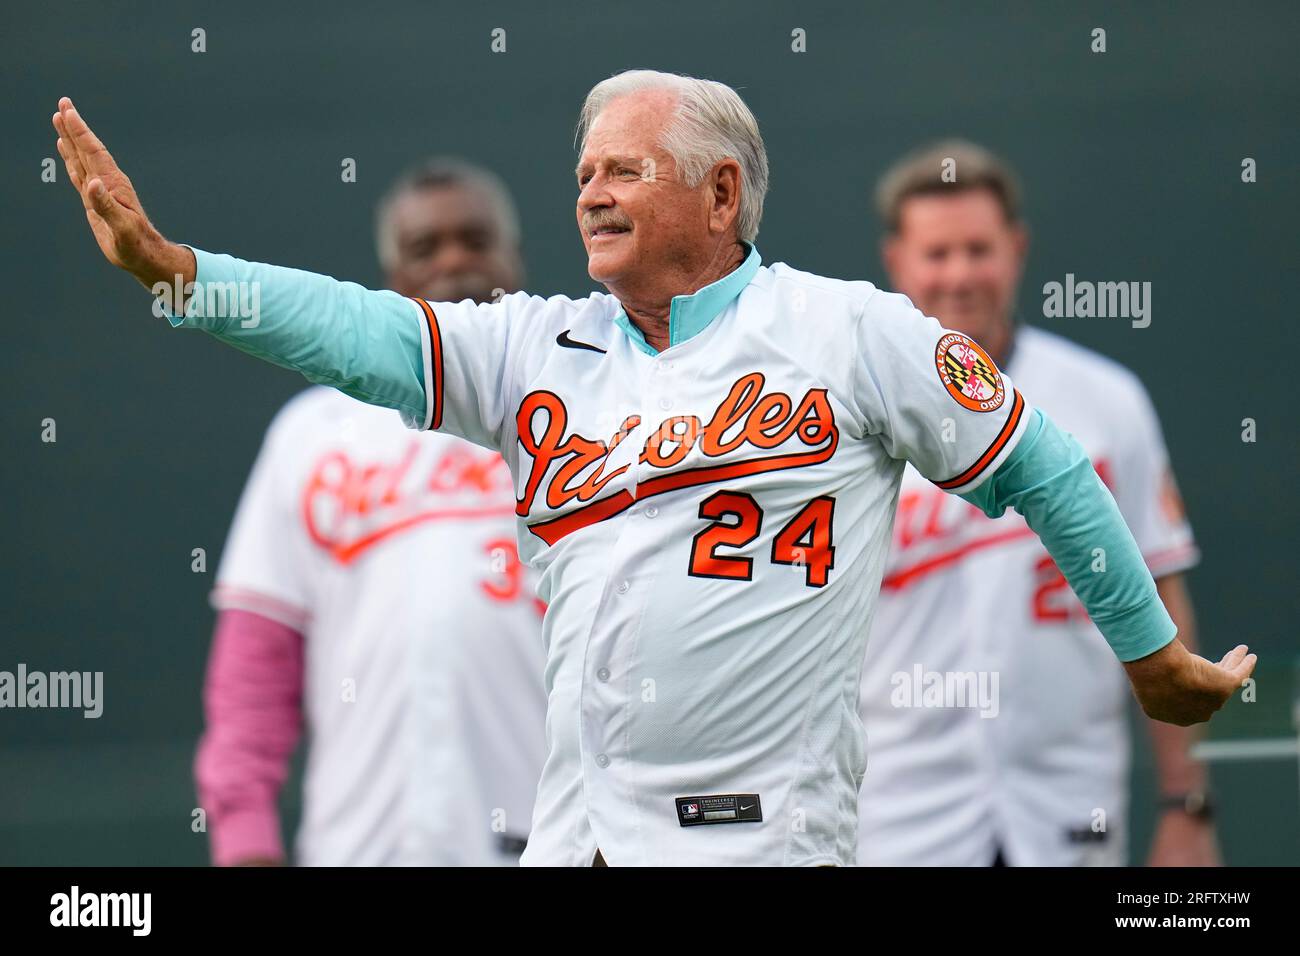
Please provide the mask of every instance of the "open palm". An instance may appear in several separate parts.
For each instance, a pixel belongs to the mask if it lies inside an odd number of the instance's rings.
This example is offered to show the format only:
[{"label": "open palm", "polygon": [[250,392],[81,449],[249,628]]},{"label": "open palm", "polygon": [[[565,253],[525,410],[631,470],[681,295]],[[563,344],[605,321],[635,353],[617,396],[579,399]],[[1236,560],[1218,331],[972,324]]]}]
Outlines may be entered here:
[{"label": "open palm", "polygon": [[53,124],[58,134],[57,147],[71,181],[80,194],[90,228],[102,252],[111,263],[136,274],[147,258],[147,247],[156,232],[145,214],[130,179],[120,169],[107,149],[76,110],[68,97],[59,100],[59,110],[53,117]]}]

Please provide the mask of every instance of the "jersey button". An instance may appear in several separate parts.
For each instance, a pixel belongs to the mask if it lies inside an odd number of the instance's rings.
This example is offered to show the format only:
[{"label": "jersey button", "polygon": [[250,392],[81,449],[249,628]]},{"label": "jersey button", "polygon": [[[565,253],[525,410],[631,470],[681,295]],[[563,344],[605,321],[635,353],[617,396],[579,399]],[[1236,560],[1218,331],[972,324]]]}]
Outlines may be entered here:
[{"label": "jersey button", "polygon": [[630,583],[626,580],[619,582],[616,589],[619,594],[626,594],[630,588]]},{"label": "jersey button", "polygon": [[603,667],[598,670],[596,675],[599,681],[607,683],[611,676],[610,671],[606,668]]},{"label": "jersey button", "polygon": [[668,397],[664,397],[659,400],[658,404],[661,409],[666,411],[672,408],[673,404],[672,400]]},{"label": "jersey button", "polygon": [[596,754],[595,760],[596,764],[602,769],[607,768],[610,762],[610,758],[604,753]]},{"label": "jersey button", "polygon": [[645,514],[647,518],[654,518],[658,515],[659,511],[656,506],[648,506],[645,510]]}]

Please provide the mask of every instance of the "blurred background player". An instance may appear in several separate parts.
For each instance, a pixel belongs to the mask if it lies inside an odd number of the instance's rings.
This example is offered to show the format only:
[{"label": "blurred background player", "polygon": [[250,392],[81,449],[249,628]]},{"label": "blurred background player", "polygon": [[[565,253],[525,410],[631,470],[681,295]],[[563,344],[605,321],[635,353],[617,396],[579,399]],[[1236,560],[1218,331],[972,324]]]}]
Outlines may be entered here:
[{"label": "blurred background player", "polygon": [[[859,862],[865,865],[1120,865],[1126,863],[1130,754],[1127,719],[1130,695],[1124,673],[1044,549],[1018,514],[995,523],[971,505],[934,487],[909,466],[902,482],[892,544],[865,662],[861,700],[868,741],[868,766],[860,797]],[[974,144],[948,141],[912,154],[890,170],[877,185],[877,207],[885,228],[882,255],[893,288],[945,326],[974,337],[1043,411],[1079,440],[1114,496],[1141,549],[1183,643],[1195,648],[1193,611],[1182,574],[1199,557],[1177,493],[1154,408],[1137,376],[1107,358],[1015,320],[1015,299],[1028,245],[1015,176],[1005,164]],[[1162,806],[1148,862],[1163,865],[1213,865],[1219,862],[1202,766],[1188,756],[1192,730],[1150,720]],[[945,678],[987,691],[959,706],[933,706],[923,692]],[[955,181],[943,182],[944,161],[955,160]]]},{"label": "blurred background player", "polygon": [[[285,862],[276,801],[303,723],[310,732],[295,860],[302,865],[487,865],[516,863],[528,832],[544,751],[542,608],[515,545],[513,482],[501,456],[448,435],[408,430],[394,411],[362,404],[331,388],[314,387],[292,399],[274,419],[248,481],[221,562],[212,599],[218,614],[205,687],[206,726],[194,765],[201,807],[206,808],[213,861],[219,865]],[[433,160],[398,180],[377,209],[377,246],[388,289],[440,301],[487,300],[518,289],[523,280],[515,206],[503,184],[488,171],[453,160]]]}]

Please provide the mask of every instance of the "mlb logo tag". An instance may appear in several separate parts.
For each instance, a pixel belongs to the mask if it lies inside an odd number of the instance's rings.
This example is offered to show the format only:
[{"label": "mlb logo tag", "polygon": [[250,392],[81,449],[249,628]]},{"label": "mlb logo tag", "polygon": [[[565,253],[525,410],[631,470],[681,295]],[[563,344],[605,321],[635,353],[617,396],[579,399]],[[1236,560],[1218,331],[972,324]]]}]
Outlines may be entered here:
[{"label": "mlb logo tag", "polygon": [[718,794],[675,798],[679,824],[684,827],[750,822],[759,823],[763,820],[758,794]]}]

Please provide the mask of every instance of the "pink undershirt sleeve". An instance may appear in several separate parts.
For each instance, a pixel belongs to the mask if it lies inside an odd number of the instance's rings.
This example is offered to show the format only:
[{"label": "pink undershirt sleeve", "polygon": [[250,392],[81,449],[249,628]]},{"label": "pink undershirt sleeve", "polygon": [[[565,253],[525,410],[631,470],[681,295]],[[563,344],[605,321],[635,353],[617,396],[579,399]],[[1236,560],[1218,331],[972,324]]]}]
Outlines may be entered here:
[{"label": "pink undershirt sleeve", "polygon": [[205,729],[193,764],[199,803],[205,809],[213,864],[227,866],[253,859],[285,860],[276,798],[288,775],[288,763],[300,737],[302,724],[303,636],[298,631],[248,610],[227,609],[219,612],[204,686]]}]

